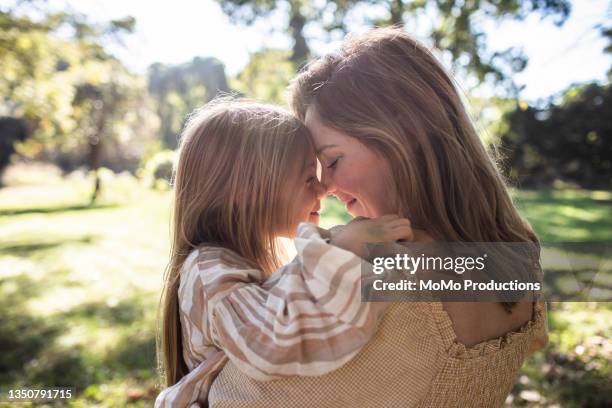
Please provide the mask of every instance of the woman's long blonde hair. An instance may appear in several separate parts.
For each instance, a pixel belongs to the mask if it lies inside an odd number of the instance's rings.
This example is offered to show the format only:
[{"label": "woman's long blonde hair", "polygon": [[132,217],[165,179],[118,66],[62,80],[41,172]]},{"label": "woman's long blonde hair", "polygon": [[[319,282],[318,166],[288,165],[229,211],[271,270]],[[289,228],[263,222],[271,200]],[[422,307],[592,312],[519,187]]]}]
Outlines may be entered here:
[{"label": "woman's long blonde hair", "polygon": [[182,336],[179,314],[178,291],[180,280],[180,271],[187,256],[195,249],[202,245],[220,246],[235,251],[254,267],[268,273],[279,267],[279,251],[276,240],[278,232],[290,224],[289,191],[297,171],[303,168],[308,153],[314,151],[308,132],[302,123],[287,111],[270,105],[224,98],[212,102],[192,115],[181,136],[178,160],[175,171],[171,257],[166,273],[160,308],[161,316],[161,328],[158,340],[158,361],[167,386],[175,384],[188,372],[182,353]]},{"label": "woman's long blonde hair", "polygon": [[[415,227],[424,229],[436,239],[446,241],[481,242],[530,242],[535,244],[533,255],[539,257],[538,240],[529,223],[520,216],[512,201],[504,179],[479,138],[452,80],[435,58],[426,48],[399,28],[376,28],[362,35],[350,37],[339,55],[328,55],[309,64],[292,83],[292,105],[297,116],[304,120],[308,109],[312,108],[322,122],[357,139],[377,152],[389,165],[393,179],[391,183],[397,213],[410,219]],[[514,274],[501,264],[496,266],[497,273]],[[500,301],[506,311],[510,312],[516,303]]]},{"label": "woman's long blonde hair", "polygon": [[435,237],[449,241],[498,242],[538,242],[529,224],[521,218],[512,201],[502,176],[480,140],[451,79],[429,50],[398,28],[375,28],[364,34],[351,37],[345,42],[340,54],[325,56],[309,64],[294,80],[291,86],[293,110],[303,121],[309,107],[313,107],[323,123],[354,137],[380,154],[390,165],[396,192],[396,207],[399,214],[411,219],[413,225],[422,227]]}]

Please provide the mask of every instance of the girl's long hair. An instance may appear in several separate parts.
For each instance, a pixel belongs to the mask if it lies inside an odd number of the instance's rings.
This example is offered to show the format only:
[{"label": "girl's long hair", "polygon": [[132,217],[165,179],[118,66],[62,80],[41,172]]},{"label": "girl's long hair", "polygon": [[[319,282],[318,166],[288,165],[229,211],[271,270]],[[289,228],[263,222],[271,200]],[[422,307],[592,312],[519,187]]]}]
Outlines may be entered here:
[{"label": "girl's long hair", "polygon": [[183,356],[182,330],[179,315],[178,291],[180,283],[180,271],[188,255],[201,245],[219,246],[236,252],[254,267],[268,273],[279,267],[279,249],[276,239],[278,231],[290,224],[289,200],[293,178],[304,165],[307,152],[314,152],[308,131],[303,124],[287,111],[264,104],[223,98],[212,102],[191,116],[181,136],[178,161],[175,170],[171,254],[170,261],[166,271],[160,307],[161,317],[161,328],[158,339],[158,361],[167,386],[175,385],[188,371]]},{"label": "girl's long hair", "polygon": [[359,140],[386,159],[391,169],[396,199],[394,204],[398,214],[409,218],[415,226],[426,229],[436,239],[448,241],[483,242],[539,242],[528,222],[521,218],[513,203],[504,179],[478,136],[452,80],[430,51],[399,28],[375,28],[364,34],[351,37],[345,42],[340,53],[327,55],[307,65],[292,83],[292,106],[297,116],[304,121],[307,109],[312,108],[324,124]]}]

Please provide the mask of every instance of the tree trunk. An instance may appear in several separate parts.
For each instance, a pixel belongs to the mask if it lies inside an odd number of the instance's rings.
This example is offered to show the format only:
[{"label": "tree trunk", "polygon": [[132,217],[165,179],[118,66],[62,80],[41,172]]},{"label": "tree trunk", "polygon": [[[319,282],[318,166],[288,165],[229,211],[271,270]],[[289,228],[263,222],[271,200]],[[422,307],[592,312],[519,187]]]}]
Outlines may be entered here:
[{"label": "tree trunk", "polygon": [[102,154],[102,141],[104,136],[107,111],[107,103],[102,100],[102,106],[98,109],[96,109],[98,114],[96,129],[96,133],[89,138],[89,145],[90,149],[89,160],[89,164],[90,170],[94,172],[95,177],[93,190],[90,199],[90,205],[94,204],[98,196],[101,189],[101,181],[98,170],[100,169]]},{"label": "tree trunk", "polygon": [[93,190],[90,199],[90,205],[94,204],[99,194],[101,187],[101,180],[98,171],[101,161],[102,146],[100,137],[95,140],[90,141],[90,158],[89,162],[90,168],[94,173],[95,177]]},{"label": "tree trunk", "polygon": [[310,51],[303,33],[304,27],[307,21],[300,11],[299,2],[292,1],[291,5],[289,26],[289,30],[294,40],[292,55],[290,59],[297,71],[306,63],[310,54]]},{"label": "tree trunk", "polygon": [[399,26],[403,26],[403,19],[404,5],[402,0],[392,0],[390,4],[390,14],[391,12],[390,23],[393,25]]}]

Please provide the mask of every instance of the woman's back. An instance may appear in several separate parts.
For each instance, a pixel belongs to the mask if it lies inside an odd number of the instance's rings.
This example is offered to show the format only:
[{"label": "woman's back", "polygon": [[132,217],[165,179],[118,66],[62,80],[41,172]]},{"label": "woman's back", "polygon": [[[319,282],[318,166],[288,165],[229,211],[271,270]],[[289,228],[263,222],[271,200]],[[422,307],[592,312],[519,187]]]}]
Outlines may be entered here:
[{"label": "woman's back", "polygon": [[534,310],[534,318],[515,332],[468,347],[458,342],[449,316],[441,303],[405,303],[393,304],[387,312],[376,335],[355,359],[334,372],[320,377],[302,378],[291,378],[270,382],[255,382],[240,372],[230,362],[221,372],[212,385],[209,397],[210,406],[215,408],[308,406],[327,407],[351,406],[370,407],[472,406],[485,407],[502,405],[514,382],[519,369],[528,353],[546,336],[545,306],[539,303]]}]

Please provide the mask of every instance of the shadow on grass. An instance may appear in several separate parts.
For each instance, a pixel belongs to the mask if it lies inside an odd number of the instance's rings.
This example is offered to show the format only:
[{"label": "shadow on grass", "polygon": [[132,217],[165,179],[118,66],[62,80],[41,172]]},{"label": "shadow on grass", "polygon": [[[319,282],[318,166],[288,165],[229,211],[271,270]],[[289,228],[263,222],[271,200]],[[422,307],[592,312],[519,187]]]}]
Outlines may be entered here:
[{"label": "shadow on grass", "polygon": [[565,240],[580,241],[609,241],[609,232],[612,228],[612,208],[609,194],[600,195],[583,191],[558,191],[545,190],[541,191],[522,191],[515,199],[521,212],[528,218],[543,241],[548,242],[561,242]]},{"label": "shadow on grass", "polygon": [[27,310],[25,303],[43,291],[45,286],[42,282],[36,282],[24,275],[0,279],[0,311],[0,350],[0,384],[8,384],[21,380],[25,380],[25,372],[37,365],[37,360],[48,345],[53,343],[58,335],[64,330],[59,322],[40,318],[32,315]]},{"label": "shadow on grass", "polygon": [[141,330],[131,336],[124,338],[107,356],[104,364],[110,368],[115,372],[118,371],[130,376],[144,380],[153,378],[157,375],[156,368],[156,341],[154,332]]},{"label": "shadow on grass", "polygon": [[612,274],[610,270],[584,268],[580,269],[576,268],[571,270],[565,269],[548,269],[544,271],[544,296],[547,302],[572,302],[589,301],[604,302],[612,300],[612,285],[610,281]]},{"label": "shadow on grass", "polygon": [[135,322],[141,321],[144,317],[144,313],[143,306],[135,298],[122,301],[115,305],[110,305],[105,301],[85,303],[78,306],[63,314],[64,318],[69,320],[74,319],[80,319],[95,320],[96,324],[115,325],[129,325]]},{"label": "shadow on grass", "polygon": [[36,252],[48,250],[67,244],[89,244],[93,242],[96,237],[92,235],[88,235],[78,238],[71,238],[53,241],[46,241],[22,243],[9,243],[0,245],[0,255],[9,255],[23,257],[30,257]]},{"label": "shadow on grass", "polygon": [[[34,315],[26,306],[29,301],[42,295],[53,283],[49,280],[35,280],[25,275],[0,278],[0,363],[0,387],[9,388],[22,386],[67,387],[75,388],[78,395],[89,386],[104,383],[118,377],[127,377],[148,380],[155,377],[155,335],[151,328],[143,324],[145,306],[136,299],[128,299],[111,308],[102,302],[80,305],[65,313],[43,317]],[[121,331],[119,344],[107,352],[94,353],[81,344],[66,346],[59,340],[61,336],[81,325],[95,329],[107,325]]]},{"label": "shadow on grass", "polygon": [[56,318],[44,318],[32,315],[26,307],[27,301],[39,295],[48,287],[48,283],[35,281],[24,275],[0,279],[0,350],[0,386],[5,387],[21,386],[70,387],[82,389],[92,382],[95,376],[95,369],[87,360],[79,347],[66,348],[57,347],[57,338],[65,333],[68,327],[66,322]]},{"label": "shadow on grass", "polygon": [[0,216],[11,216],[37,213],[44,214],[50,214],[67,212],[92,210],[107,209],[112,209],[120,206],[117,204],[98,204],[90,205],[85,204],[81,205],[62,206],[54,207],[39,207],[15,209],[10,209],[0,210]]}]

